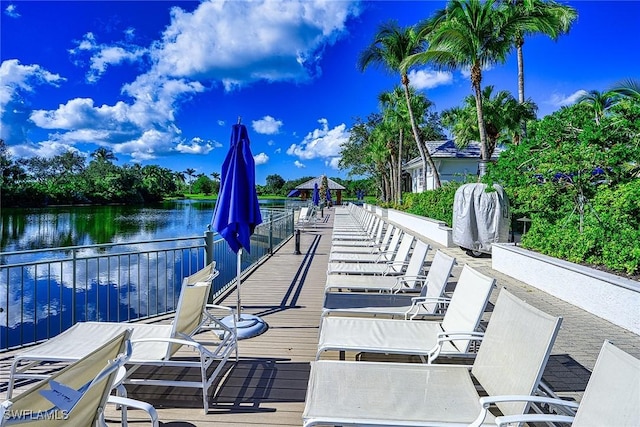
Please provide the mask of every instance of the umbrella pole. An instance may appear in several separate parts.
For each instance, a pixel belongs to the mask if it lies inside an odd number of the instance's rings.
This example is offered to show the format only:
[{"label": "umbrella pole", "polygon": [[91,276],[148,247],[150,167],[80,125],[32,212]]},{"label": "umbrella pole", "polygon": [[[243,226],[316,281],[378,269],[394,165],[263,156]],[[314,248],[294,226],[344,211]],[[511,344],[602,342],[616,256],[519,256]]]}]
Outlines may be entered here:
[{"label": "umbrella pole", "polygon": [[241,296],[240,292],[241,276],[242,267],[241,266],[242,252],[242,248],[240,248],[237,253],[237,274],[236,283],[237,305],[237,321],[241,321]]}]

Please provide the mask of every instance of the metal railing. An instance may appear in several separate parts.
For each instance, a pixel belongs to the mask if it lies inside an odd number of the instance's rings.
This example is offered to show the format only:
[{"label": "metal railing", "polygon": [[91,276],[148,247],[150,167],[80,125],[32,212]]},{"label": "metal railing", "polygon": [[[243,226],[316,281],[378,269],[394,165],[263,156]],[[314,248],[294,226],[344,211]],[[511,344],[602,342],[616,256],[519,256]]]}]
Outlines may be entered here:
[{"label": "metal railing", "polygon": [[[203,236],[198,236],[130,242],[68,247],[0,253],[0,351],[32,344],[56,335],[80,321],[128,321],[166,314],[175,311],[183,278],[197,271],[215,259],[220,275],[214,280],[212,299],[235,285],[237,258],[224,240],[211,231],[206,231]],[[294,231],[293,211],[288,210],[263,212],[263,223],[256,228],[252,236],[250,252],[244,251],[242,259],[243,271],[252,269],[292,236]]]}]

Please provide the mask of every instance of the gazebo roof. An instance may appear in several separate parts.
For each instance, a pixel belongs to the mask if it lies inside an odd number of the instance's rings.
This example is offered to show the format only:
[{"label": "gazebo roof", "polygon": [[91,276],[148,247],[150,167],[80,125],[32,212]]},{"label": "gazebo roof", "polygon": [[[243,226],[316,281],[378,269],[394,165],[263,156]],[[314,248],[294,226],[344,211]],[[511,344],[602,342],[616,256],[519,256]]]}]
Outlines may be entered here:
[{"label": "gazebo roof", "polygon": [[[313,190],[316,183],[320,189],[322,182],[322,176],[319,177],[312,179],[301,184],[295,187],[296,189],[301,190]],[[328,178],[327,179],[329,190],[346,190],[346,188],[338,183]]]}]

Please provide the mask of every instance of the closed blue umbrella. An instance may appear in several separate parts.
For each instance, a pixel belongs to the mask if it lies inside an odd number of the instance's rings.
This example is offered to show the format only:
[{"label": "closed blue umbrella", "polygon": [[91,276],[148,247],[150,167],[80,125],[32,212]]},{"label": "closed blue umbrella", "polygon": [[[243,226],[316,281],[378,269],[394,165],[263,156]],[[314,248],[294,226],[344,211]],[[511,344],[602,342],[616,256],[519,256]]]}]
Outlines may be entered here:
[{"label": "closed blue umbrella", "polygon": [[320,201],[320,197],[319,192],[318,185],[316,182],[314,185],[314,189],[312,197],[313,204],[316,206],[318,206]]},{"label": "closed blue umbrella", "polygon": [[[250,148],[250,143],[246,127],[239,123],[232,126],[230,149],[223,163],[220,180],[220,189],[214,211],[212,222],[213,229],[219,233],[226,241],[231,249],[237,253],[237,276],[236,280],[237,308],[236,317],[239,339],[242,331],[246,335],[241,338],[257,335],[265,330],[267,325],[255,316],[241,314],[240,282],[242,250],[250,251],[250,239],[255,229],[262,221],[255,185],[255,163]],[[256,327],[262,328],[256,332]]]},{"label": "closed blue umbrella", "polygon": [[332,201],[331,193],[329,188],[327,188],[326,193],[326,200],[329,205],[331,205]]}]

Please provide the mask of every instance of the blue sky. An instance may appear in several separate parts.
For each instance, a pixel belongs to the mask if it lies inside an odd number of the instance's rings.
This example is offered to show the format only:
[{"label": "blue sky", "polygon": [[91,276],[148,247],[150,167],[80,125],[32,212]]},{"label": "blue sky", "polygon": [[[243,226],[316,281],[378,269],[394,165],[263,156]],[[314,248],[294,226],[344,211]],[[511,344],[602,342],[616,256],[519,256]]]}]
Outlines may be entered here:
[{"label": "blue sky", "polygon": [[[380,24],[393,19],[403,26],[412,25],[446,5],[445,1],[364,1],[314,0],[262,1],[221,0],[196,2],[152,1],[0,1],[0,133],[14,157],[50,156],[72,148],[87,156],[100,146],[113,150],[120,163],[156,164],[179,172],[191,168],[208,175],[219,171],[228,148],[231,126],[240,117],[248,128],[256,164],[257,184],[264,184],[266,176],[279,173],[285,180],[322,175],[347,178],[347,172],[337,169],[341,143],[347,140],[354,119],[378,111],[377,95],[399,83],[399,77],[374,68],[359,73],[355,65],[359,53],[370,43]],[[537,102],[539,118],[573,102],[582,90],[604,90],[623,78],[640,78],[640,58],[637,54],[640,1],[581,1],[565,2],[578,10],[579,17],[569,34],[554,42],[542,35],[527,39],[524,47],[526,96]],[[462,72],[439,72],[425,65],[411,70],[411,84],[434,102],[437,112],[460,104],[471,91],[468,77]],[[517,96],[516,58],[513,54],[506,63],[485,71],[483,85],[492,84]]]}]

